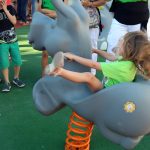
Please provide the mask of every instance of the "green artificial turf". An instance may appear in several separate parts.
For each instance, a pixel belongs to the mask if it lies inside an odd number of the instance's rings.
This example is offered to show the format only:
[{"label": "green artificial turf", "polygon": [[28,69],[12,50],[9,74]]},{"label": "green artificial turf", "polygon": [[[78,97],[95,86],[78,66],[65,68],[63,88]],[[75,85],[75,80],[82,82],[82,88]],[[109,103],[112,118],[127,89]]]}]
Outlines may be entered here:
[{"label": "green artificial turf", "polygon": [[[35,108],[32,97],[32,90],[33,86],[37,80],[41,77],[41,52],[33,50],[28,44],[27,39],[27,34],[30,27],[23,27],[18,29],[17,30],[21,53],[22,54],[23,64],[21,70],[20,78],[26,83],[26,87],[21,89],[12,86],[12,89],[10,93],[4,93],[0,92],[0,150],[63,150],[65,142],[67,126],[69,121],[69,117],[72,111],[67,107],[63,109],[51,116],[44,116],[39,113]],[[115,144],[104,138],[95,127],[91,139],[91,150],[122,150],[122,148]],[[134,150],[150,150],[150,143],[149,145],[150,137],[146,136],[138,146]],[[13,70],[11,65],[10,78],[12,81],[13,74]],[[2,87],[1,83],[0,90]]]}]

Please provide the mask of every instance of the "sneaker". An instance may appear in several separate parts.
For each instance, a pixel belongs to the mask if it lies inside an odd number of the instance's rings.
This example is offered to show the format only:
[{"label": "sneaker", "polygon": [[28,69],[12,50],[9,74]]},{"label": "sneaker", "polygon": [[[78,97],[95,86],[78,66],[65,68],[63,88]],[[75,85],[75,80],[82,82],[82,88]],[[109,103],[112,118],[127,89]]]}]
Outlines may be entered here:
[{"label": "sneaker", "polygon": [[2,92],[9,92],[11,88],[11,87],[10,83],[6,83],[3,85]]},{"label": "sneaker", "polygon": [[53,72],[56,68],[59,68],[64,66],[64,56],[63,52],[59,52],[57,53],[56,53],[52,61],[52,63],[47,66],[46,66],[45,70],[45,74],[48,75]]},{"label": "sneaker", "polygon": [[24,83],[18,78],[14,79],[13,80],[13,84],[20,88],[24,87],[25,85],[25,83]]}]

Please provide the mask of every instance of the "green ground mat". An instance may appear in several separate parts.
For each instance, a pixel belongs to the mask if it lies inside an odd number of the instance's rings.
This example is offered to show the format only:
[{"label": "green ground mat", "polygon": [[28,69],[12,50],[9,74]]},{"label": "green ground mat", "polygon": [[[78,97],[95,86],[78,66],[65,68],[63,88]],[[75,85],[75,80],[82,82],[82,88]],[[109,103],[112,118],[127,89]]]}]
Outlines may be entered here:
[{"label": "green ground mat", "polygon": [[[26,87],[22,89],[19,89],[13,86],[10,93],[4,93],[0,92],[0,150],[64,150],[64,146],[65,142],[67,126],[69,121],[69,117],[71,114],[71,109],[67,107],[63,109],[51,116],[44,116],[37,112],[34,105],[32,98],[32,88],[36,81],[40,78],[41,74],[41,65],[40,67],[41,59],[41,52],[36,51],[31,48],[27,41],[27,34],[30,27],[24,27],[17,29],[21,53],[22,55],[23,63],[21,71],[21,79],[26,82]],[[123,150],[121,147],[115,144],[104,138],[95,127],[91,139],[91,146],[90,150]],[[146,136],[137,147],[135,150],[150,150],[150,137]],[[10,77],[11,81],[13,76],[12,77],[13,71],[12,67],[11,65]],[[0,84],[0,91],[2,87],[2,84]]]}]

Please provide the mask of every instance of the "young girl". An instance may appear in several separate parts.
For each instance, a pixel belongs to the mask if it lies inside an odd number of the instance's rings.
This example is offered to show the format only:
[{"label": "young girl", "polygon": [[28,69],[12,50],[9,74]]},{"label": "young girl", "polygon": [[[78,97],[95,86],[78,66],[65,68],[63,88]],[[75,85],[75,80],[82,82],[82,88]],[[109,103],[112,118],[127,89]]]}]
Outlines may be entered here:
[{"label": "young girl", "polygon": [[[54,57],[52,63],[46,69],[46,73],[52,75],[58,75],[64,78],[77,83],[87,83],[90,89],[94,92],[100,90],[105,87],[110,87],[110,86],[124,82],[130,82],[134,80],[137,71],[137,67],[144,74],[149,78],[150,78],[150,43],[149,43],[145,34],[141,32],[134,32],[130,33],[127,33],[124,37],[124,39],[119,40],[118,46],[116,52],[116,56],[113,55],[103,51],[94,49],[93,52],[94,52],[109,60],[114,61],[109,63],[103,62],[95,62],[89,59],[83,58],[79,56],[70,53],[66,53],[58,52]],[[91,68],[95,68],[97,70],[102,71],[103,75],[108,79],[103,83],[93,75],[89,72],[81,73],[70,71],[63,68],[64,55],[67,59],[74,61]]]}]

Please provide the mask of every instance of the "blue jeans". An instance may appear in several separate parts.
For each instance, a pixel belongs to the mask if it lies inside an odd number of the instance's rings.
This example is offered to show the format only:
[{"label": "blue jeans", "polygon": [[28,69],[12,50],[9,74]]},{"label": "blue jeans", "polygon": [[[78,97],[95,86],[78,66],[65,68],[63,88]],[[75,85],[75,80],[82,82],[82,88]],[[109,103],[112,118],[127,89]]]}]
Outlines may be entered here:
[{"label": "blue jeans", "polygon": [[24,22],[26,22],[26,12],[28,0],[18,0],[17,3],[18,3],[17,7],[18,19]]},{"label": "blue jeans", "polygon": [[31,2],[32,12],[32,16],[34,14],[35,10],[36,0],[30,0]]}]

